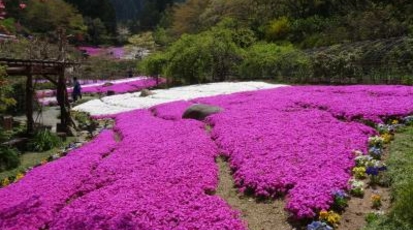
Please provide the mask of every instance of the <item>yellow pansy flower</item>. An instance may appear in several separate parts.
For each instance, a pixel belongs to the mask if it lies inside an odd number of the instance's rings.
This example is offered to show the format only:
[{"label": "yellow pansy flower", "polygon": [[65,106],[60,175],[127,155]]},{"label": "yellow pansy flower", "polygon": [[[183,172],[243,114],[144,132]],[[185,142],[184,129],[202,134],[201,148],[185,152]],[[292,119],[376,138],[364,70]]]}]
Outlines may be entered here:
[{"label": "yellow pansy flower", "polygon": [[377,194],[373,194],[371,198],[372,201],[375,202],[381,201],[381,196]]},{"label": "yellow pansy flower", "polygon": [[383,138],[384,143],[386,143],[386,144],[391,142],[392,139],[393,141],[393,135],[392,135],[388,133],[385,133],[380,136]]},{"label": "yellow pansy flower", "polygon": [[361,179],[365,177],[366,175],[366,168],[362,166],[358,167],[353,168],[353,170],[352,171],[354,175],[357,179]]},{"label": "yellow pansy flower", "polygon": [[322,212],[321,210],[319,214],[320,218],[320,219],[325,220],[328,218],[328,212],[326,210],[322,210]]},{"label": "yellow pansy flower", "polygon": [[4,187],[10,184],[10,182],[8,178],[6,178],[2,180],[2,186]]},{"label": "yellow pansy flower", "polygon": [[330,211],[328,215],[327,222],[328,222],[334,225],[339,223],[341,218],[339,214],[334,212],[335,211]]},{"label": "yellow pansy flower", "polygon": [[24,174],[20,173],[18,173],[15,178],[14,182],[16,182],[23,178],[24,176]]}]

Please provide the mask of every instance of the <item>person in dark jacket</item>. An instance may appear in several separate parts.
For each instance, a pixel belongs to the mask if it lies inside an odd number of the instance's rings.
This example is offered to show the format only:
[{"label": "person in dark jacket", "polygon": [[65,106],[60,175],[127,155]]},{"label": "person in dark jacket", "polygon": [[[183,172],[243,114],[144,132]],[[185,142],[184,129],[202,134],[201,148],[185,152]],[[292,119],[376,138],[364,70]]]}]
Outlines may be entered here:
[{"label": "person in dark jacket", "polygon": [[82,98],[81,90],[81,86],[76,76],[75,78],[74,76],[73,81],[73,90],[72,94],[73,102],[76,102],[78,98]]}]

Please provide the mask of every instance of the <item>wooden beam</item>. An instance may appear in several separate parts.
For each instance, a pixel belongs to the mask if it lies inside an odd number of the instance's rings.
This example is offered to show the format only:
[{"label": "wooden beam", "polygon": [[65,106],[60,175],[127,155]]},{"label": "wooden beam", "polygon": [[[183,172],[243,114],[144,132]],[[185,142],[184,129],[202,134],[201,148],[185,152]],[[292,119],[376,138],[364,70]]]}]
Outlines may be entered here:
[{"label": "wooden beam", "polygon": [[11,76],[18,75],[26,75],[28,74],[28,70],[26,66],[21,66],[23,67],[7,67],[6,71],[7,75]]},{"label": "wooden beam", "polygon": [[22,59],[4,58],[0,58],[0,64],[11,66],[36,66],[40,65],[47,66],[73,66],[82,64],[80,62],[68,61],[47,60],[33,59]]},{"label": "wooden beam", "polygon": [[51,82],[56,86],[58,86],[58,82],[50,77],[44,74],[44,75],[41,76],[43,77]]}]

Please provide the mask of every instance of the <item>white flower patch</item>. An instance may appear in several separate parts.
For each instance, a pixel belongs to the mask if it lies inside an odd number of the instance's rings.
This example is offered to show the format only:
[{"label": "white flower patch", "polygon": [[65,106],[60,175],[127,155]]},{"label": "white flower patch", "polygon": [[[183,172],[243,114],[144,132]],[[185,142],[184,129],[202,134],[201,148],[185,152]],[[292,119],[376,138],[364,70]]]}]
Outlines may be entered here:
[{"label": "white flower patch", "polygon": [[260,90],[287,86],[288,85],[272,84],[261,82],[225,82],[221,83],[215,83],[195,85],[172,88],[168,89],[156,90],[152,91],[156,94],[145,97],[139,97],[140,92],[110,96],[90,101],[73,108],[73,110],[78,111],[86,112],[93,116],[117,114],[118,113],[130,111],[138,109],[147,108],[164,103],[182,100],[189,100],[202,97],[206,97],[239,92]]}]

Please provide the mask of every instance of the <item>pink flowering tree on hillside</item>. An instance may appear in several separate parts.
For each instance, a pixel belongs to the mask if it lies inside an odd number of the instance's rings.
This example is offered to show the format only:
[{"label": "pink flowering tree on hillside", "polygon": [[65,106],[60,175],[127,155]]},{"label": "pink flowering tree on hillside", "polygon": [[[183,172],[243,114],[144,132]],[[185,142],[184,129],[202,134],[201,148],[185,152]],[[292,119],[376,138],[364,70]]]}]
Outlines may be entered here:
[{"label": "pink flowering tree on hillside", "polygon": [[0,19],[4,19],[5,14],[6,14],[5,10],[5,6],[3,1],[1,0],[0,1]]}]

